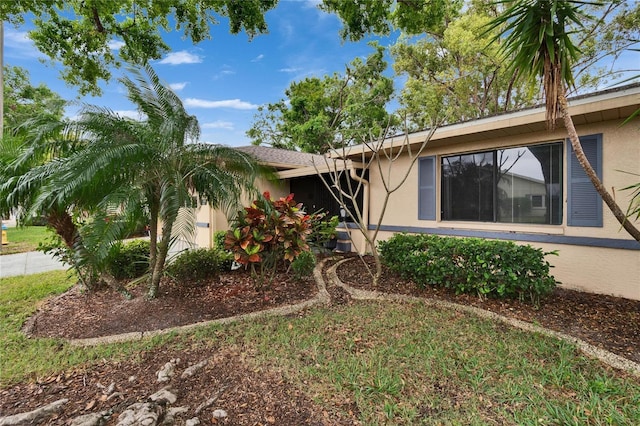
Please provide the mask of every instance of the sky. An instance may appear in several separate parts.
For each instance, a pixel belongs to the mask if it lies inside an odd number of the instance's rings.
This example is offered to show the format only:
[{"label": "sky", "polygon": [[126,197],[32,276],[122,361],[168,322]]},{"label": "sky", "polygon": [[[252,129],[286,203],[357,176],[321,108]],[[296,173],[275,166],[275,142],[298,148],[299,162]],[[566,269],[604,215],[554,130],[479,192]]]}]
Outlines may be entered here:
[{"label": "sky", "polygon": [[[179,32],[162,33],[172,52],[151,64],[156,72],[181,98],[188,112],[197,116],[201,129],[200,141],[234,146],[248,145],[252,141],[244,134],[251,126],[259,106],[279,101],[291,83],[309,77],[319,77],[336,72],[344,73],[345,66],[355,58],[367,56],[374,51],[367,43],[368,39],[356,43],[340,40],[339,31],[342,25],[335,15],[325,13],[317,8],[318,0],[280,0],[279,4],[265,15],[270,33],[256,36],[251,40],[243,33],[230,35],[227,20],[222,18],[219,24],[211,27],[212,38],[195,45],[190,41],[182,39]],[[103,86],[102,97],[78,97],[78,89],[66,85],[59,75],[60,65],[52,62],[37,50],[27,36],[27,31],[34,26],[28,22],[19,28],[6,24],[4,30],[4,61],[6,65],[19,66],[29,70],[32,84],[44,83],[67,100],[78,101],[109,108],[123,115],[139,118],[135,108],[126,98],[126,93],[117,79],[125,71],[113,69],[113,79]],[[638,55],[634,52],[627,61],[621,60],[619,64],[622,69],[638,69]],[[393,45],[396,35],[389,38],[376,38],[383,47]],[[72,118],[80,108],[76,105],[67,109],[67,115]],[[400,89],[403,79],[395,78],[396,90]],[[392,74],[390,65],[388,75]]]},{"label": "sky", "polygon": [[[212,27],[212,38],[195,45],[191,41],[182,40],[179,32],[164,33],[165,41],[170,45],[172,52],[151,64],[155,71],[180,97],[189,113],[197,116],[201,129],[201,141],[234,146],[250,145],[250,139],[244,134],[251,126],[258,107],[282,99],[291,82],[314,76],[319,77],[336,72],[343,73],[347,64],[357,57],[366,57],[374,50],[364,41],[356,43],[342,41],[339,35],[341,24],[336,16],[323,12],[316,7],[318,1],[302,0],[281,0],[277,7],[265,14],[270,33],[256,36],[250,41],[245,33],[234,35],[229,33],[228,21],[222,17],[219,24]],[[76,100],[109,108],[123,115],[138,117],[134,107],[127,99],[122,85],[116,80],[124,71],[114,69],[112,81],[102,86],[104,94],[100,97],[78,97],[78,89],[66,85],[59,75],[60,65],[53,63],[36,49],[25,33],[34,26],[28,22],[18,28],[5,24],[4,47],[4,65],[19,66],[29,70],[32,84],[44,83],[67,100]],[[67,109],[67,115],[72,117],[79,110],[77,106]],[[381,45],[391,45],[391,39],[381,39]]]}]

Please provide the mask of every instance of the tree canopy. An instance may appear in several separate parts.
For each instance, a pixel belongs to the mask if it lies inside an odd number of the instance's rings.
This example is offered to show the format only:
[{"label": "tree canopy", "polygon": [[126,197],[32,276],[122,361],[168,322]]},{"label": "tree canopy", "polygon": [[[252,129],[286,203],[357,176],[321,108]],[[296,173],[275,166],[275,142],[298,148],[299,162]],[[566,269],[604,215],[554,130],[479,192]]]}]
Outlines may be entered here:
[{"label": "tree canopy", "polygon": [[20,131],[19,127],[31,118],[46,115],[53,119],[61,119],[64,113],[64,109],[66,101],[44,84],[42,83],[36,86],[32,85],[28,70],[20,67],[4,66],[4,96],[3,100],[4,104],[4,135],[15,135]]},{"label": "tree canopy", "polygon": [[530,105],[536,97],[537,91],[534,85],[518,82],[515,75],[507,71],[503,65],[503,59],[495,45],[490,45],[492,33],[484,33],[484,28],[491,18],[492,9],[471,6],[440,32],[432,32],[426,36],[400,39],[391,49],[394,60],[393,66],[397,75],[406,76],[406,81],[401,92],[400,101],[403,111],[419,129],[427,127],[432,116],[439,115],[445,123],[464,121],[511,110]]},{"label": "tree canopy", "polygon": [[344,24],[340,34],[344,40],[358,41],[370,34],[387,35],[399,28],[409,34],[421,34],[427,32],[442,32],[447,25],[455,18],[464,2],[460,0],[352,0],[348,1],[340,0],[324,0],[319,6],[323,10],[337,15]]},{"label": "tree canopy", "polygon": [[[402,31],[402,36],[391,49],[395,73],[406,78],[399,98],[403,114],[409,117],[416,128],[424,128],[435,111],[447,122],[458,122],[530,106],[541,101],[543,97],[536,80],[518,79],[518,71],[508,66],[513,63],[516,50],[506,57],[498,53],[502,39],[496,36],[505,23],[487,30],[487,23],[501,14],[509,2],[490,2],[475,0],[468,2],[443,2],[436,0],[418,0],[414,1],[390,0],[375,2],[360,0],[345,2],[338,0],[324,0],[320,8],[338,15],[344,24],[341,34],[344,39],[358,40],[370,34],[386,35],[393,31]],[[582,91],[607,84],[617,77],[615,64],[603,65],[601,60],[606,57],[614,61],[622,52],[635,46],[640,42],[640,4],[616,0],[609,2],[579,2],[586,15],[596,17],[579,22],[567,21],[567,35],[577,52],[572,64],[573,85],[568,90]]]},{"label": "tree canopy", "polygon": [[286,99],[260,107],[252,127],[247,133],[255,145],[267,144],[273,147],[299,150],[312,153],[325,153],[330,147],[343,146],[369,139],[372,134],[377,137],[381,131],[394,122],[394,117],[387,112],[386,107],[394,92],[392,79],[383,74],[387,67],[384,57],[384,48],[373,43],[374,52],[364,60],[357,58],[347,66],[344,74],[327,75],[322,78],[315,77],[292,83],[285,92]]},{"label": "tree canopy", "polygon": [[68,83],[79,87],[80,94],[100,94],[99,81],[111,79],[111,66],[119,67],[122,61],[138,64],[159,58],[170,49],[161,33],[174,30],[182,32],[184,37],[196,44],[211,37],[210,26],[218,24],[221,18],[228,19],[230,32],[236,34],[245,31],[249,37],[268,32],[264,14],[275,6],[278,0],[159,0],[124,0],[112,1],[90,0],[31,0],[27,1],[0,1],[0,19],[17,25],[23,23],[27,14],[33,14],[35,27],[29,34],[38,49],[52,59],[62,63],[61,77]]}]

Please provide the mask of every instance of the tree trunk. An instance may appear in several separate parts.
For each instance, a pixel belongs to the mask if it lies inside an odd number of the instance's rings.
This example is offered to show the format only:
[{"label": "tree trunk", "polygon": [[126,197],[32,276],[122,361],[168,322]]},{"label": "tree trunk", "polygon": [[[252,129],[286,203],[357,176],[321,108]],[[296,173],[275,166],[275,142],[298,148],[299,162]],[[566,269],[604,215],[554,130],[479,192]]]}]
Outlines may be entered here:
[{"label": "tree trunk", "polygon": [[55,230],[56,234],[60,236],[68,250],[68,255],[65,260],[76,272],[80,283],[89,290],[93,290],[99,288],[102,283],[94,264],[90,259],[91,254],[87,250],[83,243],[77,227],[72,218],[65,210],[52,209],[47,212],[47,223]]},{"label": "tree trunk", "polygon": [[559,105],[563,118],[576,158],[595,188],[620,224],[636,241],[640,242],[640,231],[631,222],[624,212],[617,204],[614,199],[604,186],[596,174],[585,155],[581,145],[573,122],[568,110],[568,104],[564,93],[560,93],[558,96]]},{"label": "tree trunk", "polygon": [[65,211],[60,211],[53,209],[47,213],[47,222],[62,239],[65,244],[69,249],[73,250],[76,243],[79,237],[77,228],[69,214]]},{"label": "tree trunk", "polygon": [[374,259],[376,269],[375,273],[373,277],[373,284],[376,289],[377,287],[382,274],[382,265],[379,253],[378,252],[375,248],[375,245],[372,241],[371,246],[373,247],[372,251],[372,255]]},{"label": "tree trunk", "polygon": [[158,293],[161,279],[164,273],[164,268],[168,252],[172,229],[173,222],[167,219],[163,226],[163,232],[161,240],[157,245],[157,249],[156,256],[153,267],[150,271],[151,273],[148,293],[146,298],[151,299],[156,298]]},{"label": "tree trunk", "polygon": [[151,285],[153,274],[157,262],[158,240],[157,242],[158,234],[158,207],[154,203],[150,203],[150,214],[149,233],[150,243],[149,266],[149,271],[150,275],[149,280],[149,285]]}]

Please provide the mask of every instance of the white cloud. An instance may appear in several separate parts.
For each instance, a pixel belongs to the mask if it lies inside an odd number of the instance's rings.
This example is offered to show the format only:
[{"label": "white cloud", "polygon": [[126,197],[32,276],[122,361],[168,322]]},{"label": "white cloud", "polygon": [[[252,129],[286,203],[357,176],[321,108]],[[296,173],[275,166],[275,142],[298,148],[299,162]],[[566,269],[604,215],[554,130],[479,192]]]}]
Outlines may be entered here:
[{"label": "white cloud", "polygon": [[229,108],[233,109],[246,110],[257,109],[258,105],[236,99],[213,101],[206,100],[194,98],[188,98],[184,100],[184,104],[186,107],[205,108]]},{"label": "white cloud", "polygon": [[7,46],[15,47],[27,45],[33,44],[32,43],[28,36],[28,32],[24,31],[18,31],[7,28],[5,31],[4,38]]},{"label": "white cloud", "polygon": [[289,73],[295,73],[302,70],[302,68],[296,67],[289,67],[287,68],[283,68],[279,69],[280,72]]},{"label": "white cloud", "polygon": [[264,54],[260,54],[255,58],[250,61],[253,62],[258,62],[262,60],[265,56]]},{"label": "white cloud", "polygon": [[295,33],[295,31],[294,27],[291,23],[284,21],[283,21],[279,23],[280,34],[281,33],[283,38],[287,41],[291,41],[292,40]]},{"label": "white cloud", "polygon": [[32,41],[28,36],[28,32],[24,31],[18,31],[5,27],[4,41],[5,45],[5,55],[10,58],[44,58],[43,54],[38,51]]},{"label": "white cloud", "polygon": [[123,41],[117,40],[110,40],[108,44],[109,49],[114,50],[118,50],[125,46],[125,44]]},{"label": "white cloud", "polygon": [[169,53],[166,57],[158,62],[161,64],[168,64],[173,65],[188,64],[201,63],[203,58],[198,55],[193,54],[183,50],[184,51],[173,52]]},{"label": "white cloud", "polygon": [[322,2],[322,0],[307,0],[305,4],[304,5],[305,8],[317,8]]},{"label": "white cloud", "polygon": [[235,72],[229,65],[223,65],[221,71],[216,74],[215,73],[212,77],[213,80],[217,80],[222,78],[228,75],[232,75],[236,73]]},{"label": "white cloud", "polygon": [[231,122],[219,120],[216,121],[202,124],[201,128],[206,129],[219,129],[234,130],[234,126],[232,122]]},{"label": "white cloud", "polygon": [[144,114],[143,114],[136,110],[114,110],[113,112],[118,115],[122,117],[127,117],[136,120],[141,120],[144,118]]},{"label": "white cloud", "polygon": [[189,82],[179,82],[177,83],[173,83],[169,84],[169,87],[174,91],[179,91],[185,88],[188,83]]}]

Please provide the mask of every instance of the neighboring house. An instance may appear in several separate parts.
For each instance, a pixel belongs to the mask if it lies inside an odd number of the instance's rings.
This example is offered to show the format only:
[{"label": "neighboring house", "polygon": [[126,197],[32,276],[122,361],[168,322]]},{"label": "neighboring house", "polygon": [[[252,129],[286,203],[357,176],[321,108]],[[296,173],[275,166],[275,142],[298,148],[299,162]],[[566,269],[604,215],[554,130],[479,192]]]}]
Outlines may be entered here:
[{"label": "neighboring house", "polygon": [[[548,256],[554,276],[566,287],[640,300],[640,245],[625,232],[604,204],[576,160],[561,122],[555,131],[547,131],[544,107],[524,110],[442,127],[437,130],[402,187],[392,195],[378,239],[385,239],[397,232],[423,233],[511,240],[539,247],[546,251],[558,251],[559,256]],[[622,122],[640,107],[640,85],[633,85],[570,99],[570,110],[585,152],[606,187],[613,191],[619,204],[625,209],[632,193],[620,189],[640,181],[640,128],[637,120],[623,126]],[[277,159],[267,153],[271,148],[246,147],[266,164],[278,165],[282,186],[272,189],[274,196],[295,192],[296,198],[310,203],[329,193],[316,176],[312,161],[333,164],[320,155],[311,160],[294,160],[300,153],[286,154],[276,149]],[[365,217],[378,218],[381,212],[384,192],[380,173],[388,164],[372,165],[365,177],[369,183],[362,199]],[[347,156],[357,166],[366,147],[351,147]],[[408,156],[392,165],[398,180],[409,165]],[[226,225],[211,216],[205,220],[209,230],[226,229]],[[356,230],[352,230],[354,249],[367,250]],[[420,144],[426,133],[409,134],[410,143]],[[399,146],[404,135],[387,140],[384,144]]]}]

